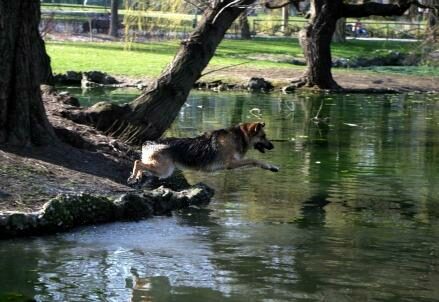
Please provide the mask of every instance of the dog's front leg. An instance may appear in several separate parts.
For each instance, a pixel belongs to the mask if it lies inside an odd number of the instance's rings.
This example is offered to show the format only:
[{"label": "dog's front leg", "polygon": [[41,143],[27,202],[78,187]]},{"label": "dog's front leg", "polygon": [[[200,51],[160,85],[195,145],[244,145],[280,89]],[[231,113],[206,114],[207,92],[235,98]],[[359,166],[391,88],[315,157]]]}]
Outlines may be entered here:
[{"label": "dog's front leg", "polygon": [[226,169],[232,169],[249,166],[255,167],[259,167],[273,172],[278,172],[279,168],[276,166],[267,163],[252,159],[245,159],[241,160],[238,160],[232,161],[227,164],[226,165]]}]

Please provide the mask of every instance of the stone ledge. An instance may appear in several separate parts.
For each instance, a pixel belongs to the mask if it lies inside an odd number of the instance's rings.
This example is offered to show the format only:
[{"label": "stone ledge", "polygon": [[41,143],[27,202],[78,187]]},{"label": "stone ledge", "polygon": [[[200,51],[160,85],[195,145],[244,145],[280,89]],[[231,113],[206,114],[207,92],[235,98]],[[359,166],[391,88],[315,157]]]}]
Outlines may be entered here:
[{"label": "stone ledge", "polygon": [[175,210],[186,208],[192,206],[200,206],[208,204],[214,193],[213,189],[204,184],[200,183],[185,190],[175,191],[161,186],[155,190],[124,194],[115,200],[102,196],[95,196],[87,194],[60,195],[48,201],[40,211],[30,213],[14,212],[8,212],[0,213],[0,239],[32,235],[44,235],[68,230],[74,227],[120,221],[125,221],[145,219],[157,215],[165,215]]}]

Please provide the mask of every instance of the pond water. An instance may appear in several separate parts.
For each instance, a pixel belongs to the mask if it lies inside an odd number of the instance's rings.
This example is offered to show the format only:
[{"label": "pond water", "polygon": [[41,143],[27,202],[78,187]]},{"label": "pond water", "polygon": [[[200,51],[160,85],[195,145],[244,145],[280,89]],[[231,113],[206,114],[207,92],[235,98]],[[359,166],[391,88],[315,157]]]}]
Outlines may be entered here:
[{"label": "pond water", "polygon": [[[275,149],[264,154],[250,151],[250,156],[281,166],[279,174],[257,169],[225,171],[211,174],[193,172],[185,174],[191,183],[202,181],[217,189],[213,202],[207,208],[183,210],[170,217],[157,217],[146,221],[119,223],[82,228],[69,233],[33,239],[20,239],[0,242],[0,293],[19,293],[42,301],[439,301],[439,95],[358,95],[306,94],[296,95],[194,92],[170,131],[172,135],[187,136],[245,121],[265,120],[268,137],[274,139]],[[317,114],[323,119],[319,124],[310,120]],[[125,96],[131,98],[135,91],[128,91]]]}]

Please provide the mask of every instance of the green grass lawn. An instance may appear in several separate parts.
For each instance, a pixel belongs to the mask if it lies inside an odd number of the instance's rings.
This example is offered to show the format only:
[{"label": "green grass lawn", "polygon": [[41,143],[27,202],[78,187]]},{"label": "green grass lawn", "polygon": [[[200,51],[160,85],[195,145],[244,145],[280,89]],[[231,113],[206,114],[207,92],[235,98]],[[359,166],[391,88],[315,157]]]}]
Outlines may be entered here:
[{"label": "green grass lawn", "polygon": [[[114,75],[139,76],[153,77],[158,75],[171,60],[180,44],[178,40],[160,42],[156,41],[141,44],[135,43],[131,51],[124,50],[124,43],[116,42],[93,43],[89,42],[54,42],[48,41],[46,44],[47,50],[52,59],[52,65],[54,72],[60,73],[69,70],[83,71],[94,70],[100,70]],[[273,58],[289,56],[302,57],[301,49],[296,39],[255,39],[250,41],[240,40],[224,40],[221,44],[209,66],[213,69],[248,61],[250,56],[250,63],[246,64],[249,68],[303,68],[287,63],[281,63],[273,62]],[[333,56],[347,58],[371,56],[375,52],[385,52],[392,50],[407,52],[417,47],[417,43],[352,40],[346,43],[334,43],[332,49]]]}]

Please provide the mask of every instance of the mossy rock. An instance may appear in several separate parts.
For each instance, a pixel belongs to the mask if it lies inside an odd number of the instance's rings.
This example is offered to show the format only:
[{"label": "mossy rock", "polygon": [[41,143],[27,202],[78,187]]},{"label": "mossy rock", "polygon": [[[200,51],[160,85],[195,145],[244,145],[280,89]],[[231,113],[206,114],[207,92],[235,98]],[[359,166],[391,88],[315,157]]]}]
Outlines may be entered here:
[{"label": "mossy rock", "polygon": [[49,228],[66,229],[75,226],[93,224],[107,222],[114,220],[115,212],[115,205],[111,200],[105,197],[95,196],[84,194],[78,195],[60,195],[48,202],[43,208],[39,217],[40,224]]}]

